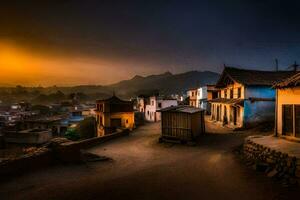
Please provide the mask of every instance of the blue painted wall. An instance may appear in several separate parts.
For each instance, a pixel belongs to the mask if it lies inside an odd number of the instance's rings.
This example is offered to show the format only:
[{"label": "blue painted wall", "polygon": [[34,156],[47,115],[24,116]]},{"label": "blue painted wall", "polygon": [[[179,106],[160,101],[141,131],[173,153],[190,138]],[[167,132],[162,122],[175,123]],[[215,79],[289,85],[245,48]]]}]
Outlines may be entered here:
[{"label": "blue painted wall", "polygon": [[275,101],[256,101],[252,102],[248,99],[251,98],[271,98],[275,99],[276,94],[275,90],[269,87],[263,86],[253,86],[249,87],[246,87],[245,90],[244,112],[244,126],[251,126],[251,125],[266,121],[273,121],[275,118]]},{"label": "blue painted wall", "polygon": [[275,100],[276,91],[269,86],[249,86],[245,87],[245,99],[247,99],[251,97],[262,98],[274,98]]}]

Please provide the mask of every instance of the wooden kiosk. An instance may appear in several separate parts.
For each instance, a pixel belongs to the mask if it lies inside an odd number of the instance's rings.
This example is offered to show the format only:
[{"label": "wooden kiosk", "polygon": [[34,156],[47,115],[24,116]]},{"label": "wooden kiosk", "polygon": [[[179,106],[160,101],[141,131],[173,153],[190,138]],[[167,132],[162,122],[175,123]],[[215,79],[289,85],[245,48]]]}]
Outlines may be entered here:
[{"label": "wooden kiosk", "polygon": [[190,106],[183,105],[179,106],[174,106],[166,108],[160,110],[161,114],[161,125],[162,133],[160,141],[169,140],[177,140],[182,142],[193,141],[197,139],[200,135],[205,133],[205,119],[204,121],[205,110],[197,108]]}]

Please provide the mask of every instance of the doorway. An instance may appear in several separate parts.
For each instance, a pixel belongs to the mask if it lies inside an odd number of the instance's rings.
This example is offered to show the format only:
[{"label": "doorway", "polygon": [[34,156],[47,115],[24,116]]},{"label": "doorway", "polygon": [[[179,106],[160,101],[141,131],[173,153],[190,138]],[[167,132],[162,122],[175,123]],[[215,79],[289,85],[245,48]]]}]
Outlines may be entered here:
[{"label": "doorway", "polygon": [[121,127],[121,118],[114,118],[116,119],[111,119],[111,128],[115,129]]},{"label": "doorway", "polygon": [[282,107],[283,113],[282,111],[283,117],[283,135],[292,136],[293,134],[293,105],[283,105]]},{"label": "doorway", "polygon": [[233,124],[236,125],[237,125],[237,107],[233,107]]}]

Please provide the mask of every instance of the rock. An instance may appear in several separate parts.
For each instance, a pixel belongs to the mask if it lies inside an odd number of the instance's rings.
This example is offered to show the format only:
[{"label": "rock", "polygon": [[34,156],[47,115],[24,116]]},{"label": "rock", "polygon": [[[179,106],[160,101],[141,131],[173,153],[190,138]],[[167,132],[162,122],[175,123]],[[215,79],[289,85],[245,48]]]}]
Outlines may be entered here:
[{"label": "rock", "polygon": [[274,169],[268,173],[267,176],[272,178],[273,177],[277,175],[278,171],[275,169]]},{"label": "rock", "polygon": [[297,169],[295,171],[295,176],[299,178],[300,178],[300,168],[298,166]]},{"label": "rock", "polygon": [[298,185],[298,180],[295,178],[290,178],[289,181],[289,185],[292,186]]},{"label": "rock", "polygon": [[266,162],[269,164],[275,164],[275,160],[269,157],[266,159]]},{"label": "rock", "polygon": [[269,165],[266,163],[261,162],[257,162],[255,165],[255,170],[258,171],[262,172],[266,172],[267,168],[268,170]]}]

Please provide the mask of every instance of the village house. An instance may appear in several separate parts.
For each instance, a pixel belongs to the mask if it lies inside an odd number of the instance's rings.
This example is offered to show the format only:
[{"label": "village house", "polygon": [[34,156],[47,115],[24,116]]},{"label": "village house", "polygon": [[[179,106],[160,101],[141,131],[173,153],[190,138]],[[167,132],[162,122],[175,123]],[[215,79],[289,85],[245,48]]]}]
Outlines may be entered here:
[{"label": "village house", "polygon": [[63,115],[43,116],[36,116],[23,120],[19,121],[16,125],[20,130],[35,129],[40,129],[51,130],[52,135],[55,136],[64,136],[64,134],[67,130],[70,125],[68,119],[69,118],[67,114]]},{"label": "village house", "polygon": [[205,86],[203,87],[199,87],[197,90],[196,102],[196,106],[194,107],[200,108],[206,110],[207,108],[207,87]]},{"label": "village house", "polygon": [[219,94],[219,90],[218,87],[217,89],[215,85],[208,85],[206,86],[207,90],[207,105],[206,110],[207,114],[209,114],[210,116],[211,112],[211,103],[210,101],[214,99],[218,98]]},{"label": "village house", "polygon": [[275,111],[275,89],[273,89],[271,85],[295,73],[292,71],[264,71],[241,69],[230,67],[225,67],[216,85],[216,87],[220,89],[220,94],[219,98],[210,101],[212,106],[211,111],[211,119],[219,122],[229,127],[233,128],[248,127],[266,121],[274,121]]},{"label": "village house", "polygon": [[168,98],[164,98],[159,96],[151,96],[149,99],[149,103],[150,104],[146,105],[145,112],[145,117],[146,121],[152,122],[156,122],[161,120],[161,113],[157,111],[159,111],[161,109],[173,106],[177,106],[178,104],[177,100]]},{"label": "village house", "polygon": [[133,130],[135,124],[133,107],[133,103],[130,101],[125,101],[120,99],[114,95],[112,97],[107,99],[101,100],[97,100],[96,105],[96,109],[97,131],[97,136],[100,137],[114,132],[118,129],[126,129]]},{"label": "village house", "polygon": [[295,139],[300,141],[300,71],[298,73],[274,85],[274,88],[276,88],[276,115],[275,132],[277,136],[283,137],[291,139]]},{"label": "village house", "polygon": [[219,89],[216,88],[215,85],[206,85],[208,86],[203,86],[196,89],[194,88],[189,90],[187,93],[189,96],[189,105],[192,106],[203,109],[208,113],[210,114],[211,108],[211,104],[209,101],[213,99],[218,98],[218,95]]},{"label": "village house", "polygon": [[189,105],[192,106],[197,107],[197,98],[198,88],[191,88],[187,91],[187,95],[189,99]]},{"label": "village house", "polygon": [[146,106],[149,102],[149,96],[144,95],[140,95],[137,97],[136,104],[136,109],[138,112],[145,113]]}]

